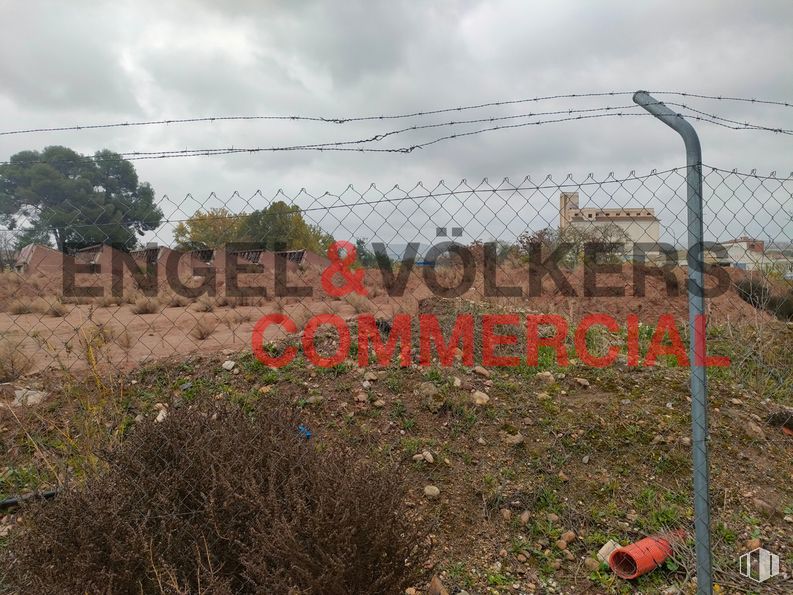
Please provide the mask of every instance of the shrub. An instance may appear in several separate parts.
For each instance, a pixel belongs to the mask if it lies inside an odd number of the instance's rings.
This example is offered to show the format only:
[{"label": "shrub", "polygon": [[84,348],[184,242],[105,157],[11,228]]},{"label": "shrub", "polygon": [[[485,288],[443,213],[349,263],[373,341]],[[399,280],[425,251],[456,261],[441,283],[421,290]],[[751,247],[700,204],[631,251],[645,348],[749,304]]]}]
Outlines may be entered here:
[{"label": "shrub", "polygon": [[214,321],[209,320],[205,318],[200,318],[196,323],[191,331],[191,336],[199,340],[204,340],[213,334],[218,324]]},{"label": "shrub", "polygon": [[33,310],[33,303],[29,300],[13,300],[9,305],[8,309],[11,314],[15,315],[19,315],[31,313]]},{"label": "shrub", "polygon": [[375,310],[374,304],[367,298],[356,293],[351,293],[344,296],[343,299],[354,308],[357,313],[361,313],[374,312]]},{"label": "shrub", "polygon": [[214,308],[214,302],[208,295],[204,295],[197,300],[194,306],[194,309],[199,312],[212,312]]},{"label": "shrub", "polygon": [[761,281],[753,279],[745,279],[736,284],[736,289],[740,297],[754,307],[761,308],[767,305],[770,293],[768,286]]},{"label": "shrub", "polygon": [[120,305],[122,298],[110,295],[104,295],[96,299],[96,305],[101,308],[106,308]]},{"label": "shrub", "polygon": [[166,298],[166,303],[167,307],[187,307],[191,303],[190,299],[182,295],[175,293],[170,293]]},{"label": "shrub", "polygon": [[70,309],[56,297],[51,297],[49,298],[37,298],[34,303],[33,308],[36,311],[48,316],[57,317],[63,317],[67,315]]},{"label": "shrub", "polygon": [[136,300],[131,306],[131,311],[135,314],[151,314],[159,312],[159,303],[155,298],[141,297]]},{"label": "shrub", "polygon": [[403,503],[404,490],[396,476],[338,451],[316,449],[297,431],[298,422],[290,413],[274,410],[270,403],[249,414],[229,406],[174,409],[160,424],[149,420],[136,427],[121,445],[107,454],[107,469],[79,486],[73,485],[49,503],[34,503],[25,510],[25,529],[13,535],[0,559],[8,570],[9,587],[22,592],[80,594],[88,592],[151,593],[289,593],[333,595],[352,593],[383,594],[401,593],[419,579],[424,553],[422,536],[410,526]]},{"label": "shrub", "polygon": [[768,310],[781,320],[789,321],[793,320],[793,290],[782,296],[770,296],[767,306]]},{"label": "shrub", "polygon": [[32,361],[22,350],[22,344],[5,340],[0,343],[0,382],[11,382],[16,380],[29,371],[32,366]]}]

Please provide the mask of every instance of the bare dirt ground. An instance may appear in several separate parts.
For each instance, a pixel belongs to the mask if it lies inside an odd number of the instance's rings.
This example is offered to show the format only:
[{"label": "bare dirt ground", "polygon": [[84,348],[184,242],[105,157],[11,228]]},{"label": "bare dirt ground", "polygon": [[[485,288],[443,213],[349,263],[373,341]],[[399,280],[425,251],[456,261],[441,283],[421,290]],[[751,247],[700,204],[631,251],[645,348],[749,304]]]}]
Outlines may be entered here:
[{"label": "bare dirt ground", "polygon": [[[589,312],[605,312],[622,322],[629,313],[652,325],[666,312],[683,322],[687,316],[686,297],[668,297],[660,280],[648,278],[647,298],[591,298],[563,296],[546,278],[542,297],[521,299],[485,298],[481,278],[458,300],[432,299],[419,270],[410,275],[404,297],[389,298],[376,271],[366,271],[369,296],[333,299],[321,293],[318,270],[308,270],[295,283],[314,287],[316,299],[263,299],[256,302],[199,298],[173,307],[163,292],[149,313],[140,313],[139,295],[129,303],[66,303],[61,315],[51,315],[39,301],[50,295],[47,285],[20,284],[3,294],[0,328],[4,341],[19,341],[35,364],[11,384],[4,385],[0,410],[0,497],[71,483],[102,469],[96,453],[117,443],[140,422],[204,399],[229,401],[243,407],[262,401],[284,402],[298,410],[317,448],[341,448],[402,475],[409,486],[408,504],[432,526],[431,551],[425,563],[428,578],[436,574],[451,593],[693,593],[692,515],[688,370],[664,361],[654,367],[627,368],[621,356],[616,366],[598,370],[580,365],[570,344],[571,368],[558,369],[552,357],[541,357],[540,366],[475,370],[456,363],[453,367],[357,368],[354,357],[330,369],[314,367],[301,357],[282,369],[267,369],[250,354],[250,335],[257,318],[273,311],[290,315],[301,329],[312,314],[331,312],[351,321],[361,312],[389,319],[397,312],[437,314],[445,329],[456,314],[490,312],[557,313],[574,322]],[[789,593],[793,587],[793,439],[779,422],[793,410],[793,328],[744,302],[733,289],[709,301],[710,351],[734,358],[732,367],[710,370],[712,494],[716,579],[724,593],[756,592],[755,586],[737,573],[737,557],[760,544],[780,556],[785,574],[764,585],[762,593]],[[634,582],[620,580],[595,558],[599,548],[610,539],[623,544],[669,529],[684,529],[689,537],[665,566]],[[0,547],[9,547],[15,531],[24,530],[24,514],[3,516]],[[15,388],[41,391],[45,399],[38,405],[13,405]],[[499,275],[498,284],[528,287],[526,272],[518,266]],[[595,350],[620,343],[620,332],[597,334]],[[631,292],[631,268],[601,284],[622,284]],[[300,342],[273,329],[265,338],[277,344]],[[584,274],[577,270],[567,275],[580,297]],[[441,284],[453,287],[461,271],[441,272]],[[323,333],[319,342],[332,352],[336,339]],[[414,585],[417,593],[426,593],[427,583]],[[642,351],[650,338],[642,334]]]},{"label": "bare dirt ground", "polygon": [[[0,337],[28,355],[34,372],[49,369],[85,370],[85,345],[98,332],[105,364],[128,369],[160,357],[214,352],[249,345],[253,326],[261,316],[276,312],[287,314],[301,327],[315,313],[335,313],[346,319],[364,311],[389,320],[395,312],[417,314],[419,302],[433,295],[426,282],[426,271],[418,267],[410,274],[402,295],[391,297],[386,290],[379,270],[366,270],[367,297],[351,294],[340,299],[329,296],[322,290],[320,269],[311,267],[290,273],[289,284],[313,288],[311,298],[275,298],[273,275],[249,275],[240,285],[267,287],[268,298],[229,298],[221,281],[214,297],[174,298],[172,290],[162,286],[154,298],[145,298],[139,290],[128,289],[120,299],[100,298],[62,299],[59,293],[60,281],[5,273],[0,294]],[[528,268],[520,263],[501,263],[496,277],[498,285],[520,287],[526,298],[486,297],[481,270],[461,298],[506,312],[560,314],[573,324],[588,313],[607,313],[624,325],[627,315],[634,314],[647,324],[656,325],[659,315],[670,314],[682,322],[687,319],[688,310],[683,269],[674,270],[678,290],[672,295],[661,277],[647,275],[645,296],[634,296],[635,268],[625,264],[619,274],[598,275],[598,285],[624,288],[625,297],[585,297],[583,269],[564,272],[576,296],[564,295],[549,276],[544,277],[541,295],[529,298]],[[712,324],[766,324],[773,317],[740,299],[734,287],[707,301],[707,313]],[[462,278],[462,268],[439,267],[437,276],[440,286],[455,287]],[[269,328],[264,339],[278,339],[283,335],[276,326]],[[731,271],[734,282],[746,275],[740,271]],[[141,302],[152,304],[142,310]]]},{"label": "bare dirt ground", "polygon": [[[244,407],[263,400],[291,404],[311,433],[314,447],[347,449],[374,465],[384,465],[403,476],[409,487],[408,503],[431,528],[432,547],[425,563],[428,578],[435,573],[451,593],[652,593],[693,592],[691,472],[687,370],[662,366],[651,368],[504,368],[484,372],[457,365],[453,367],[360,369],[351,361],[326,370],[299,361],[279,370],[266,368],[245,352],[231,355],[193,356],[145,366],[132,374],[103,379],[102,390],[91,380],[76,383],[43,376],[34,382],[50,396],[37,407],[0,408],[4,465],[0,492],[6,494],[50,487],[69,478],[76,481],[93,465],[89,453],[99,445],[117,440],[142,420],[205,399],[226,400]],[[737,574],[737,557],[759,543],[780,556],[784,570],[793,565],[793,456],[793,439],[766,419],[784,407],[725,376],[711,377],[712,493],[716,580],[725,593],[756,592],[755,586]],[[651,533],[683,528],[690,538],[665,566],[636,581],[622,581],[595,560],[598,549],[610,538],[624,545]],[[793,580],[788,573],[764,585],[763,593],[789,593]],[[24,518],[5,517],[6,541],[24,527]],[[474,405],[472,390],[489,396],[487,404]],[[437,486],[440,495],[428,498],[424,487]],[[220,365],[234,360],[232,370]],[[414,587],[424,594],[426,583]]]}]

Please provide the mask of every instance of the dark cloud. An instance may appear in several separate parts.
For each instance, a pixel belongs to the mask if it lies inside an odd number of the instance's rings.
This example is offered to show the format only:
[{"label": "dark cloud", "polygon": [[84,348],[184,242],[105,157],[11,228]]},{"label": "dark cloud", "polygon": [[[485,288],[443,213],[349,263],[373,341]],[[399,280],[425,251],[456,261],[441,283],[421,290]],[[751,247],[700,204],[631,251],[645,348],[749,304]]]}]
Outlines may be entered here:
[{"label": "dark cloud", "polygon": [[[203,2],[124,2],[111,4],[34,2],[4,6],[0,99],[5,115],[3,129],[105,121],[236,114],[368,115],[407,112],[499,100],[576,92],[632,91],[641,88],[790,99],[793,71],[788,65],[793,4],[786,0],[757,3],[726,1],[637,3],[632,1],[527,3],[516,0],[416,2],[398,1]],[[381,188],[411,188],[420,180],[432,188],[441,179],[454,186],[461,180],[541,179],[549,173],[558,181],[571,172],[576,179],[683,165],[682,141],[670,130],[648,116],[550,124],[458,138],[404,155],[294,152],[135,162],[140,174],[186,216],[216,191],[218,205],[235,190],[250,198],[258,188],[269,198],[279,187],[292,197],[304,187],[316,197],[327,190],[340,195],[351,184],[362,193],[374,181]],[[7,157],[18,150],[62,143],[87,153],[105,147],[119,151],[220,147],[276,146],[361,138],[407,125],[409,121],[375,121],[342,125],[290,122],[242,122],[7,137],[0,137],[0,152]],[[790,137],[750,131],[732,131],[698,123],[706,162],[729,168],[789,171]],[[632,105],[630,95],[533,103],[426,117],[422,123],[586,107]],[[734,118],[793,129],[793,110],[746,104],[689,99],[697,108]],[[384,205],[369,214],[369,221],[431,228],[430,214]],[[431,140],[450,131],[442,128],[411,132],[385,140],[379,145],[396,147]],[[247,202],[236,198],[230,204],[238,210]],[[266,199],[257,195],[250,204],[259,207]],[[471,124],[458,130],[472,130],[488,126]]]}]

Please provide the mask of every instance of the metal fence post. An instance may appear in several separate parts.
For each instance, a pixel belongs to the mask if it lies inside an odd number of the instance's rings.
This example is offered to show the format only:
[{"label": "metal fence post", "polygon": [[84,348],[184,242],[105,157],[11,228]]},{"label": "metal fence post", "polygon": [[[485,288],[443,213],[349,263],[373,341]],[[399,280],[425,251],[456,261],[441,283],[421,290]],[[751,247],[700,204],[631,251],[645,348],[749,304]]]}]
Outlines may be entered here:
[{"label": "metal fence post", "polygon": [[682,117],[644,91],[637,91],[633,97],[633,101],[680,134],[685,144],[687,163],[687,204],[688,250],[687,254],[692,410],[693,476],[697,578],[697,595],[711,595],[713,588],[710,529],[709,470],[708,455],[707,382],[704,361],[705,337],[704,310],[703,220],[702,177],[702,158],[700,142],[694,128]]}]

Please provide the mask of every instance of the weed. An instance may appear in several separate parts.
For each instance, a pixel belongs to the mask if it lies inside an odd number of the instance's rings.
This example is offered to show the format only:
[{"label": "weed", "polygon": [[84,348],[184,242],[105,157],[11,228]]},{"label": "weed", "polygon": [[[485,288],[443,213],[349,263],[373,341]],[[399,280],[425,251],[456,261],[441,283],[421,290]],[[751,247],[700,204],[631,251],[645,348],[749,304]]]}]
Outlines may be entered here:
[{"label": "weed", "polygon": [[190,334],[194,338],[201,341],[205,340],[211,336],[215,331],[217,327],[217,322],[206,318],[199,318],[196,322]]},{"label": "weed", "polygon": [[22,343],[15,343],[9,340],[3,340],[0,344],[0,382],[11,382],[16,380],[28,372],[32,366],[32,360],[26,355],[22,349]]},{"label": "weed", "polygon": [[120,445],[108,453],[106,471],[90,475],[85,482],[72,484],[51,503],[31,507],[25,514],[25,528],[0,555],[5,584],[11,591],[43,594],[105,592],[110,583],[116,593],[370,593],[376,595],[398,593],[423,580],[424,540],[426,532],[411,525],[404,504],[405,485],[393,470],[379,470],[335,449],[318,452],[295,430],[298,421],[291,413],[262,406],[248,413],[235,406],[203,406],[173,410],[160,424],[150,420],[138,425]]},{"label": "weed", "polygon": [[196,301],[194,305],[194,309],[198,312],[204,312],[206,313],[214,311],[214,303],[212,299],[208,296],[204,295]]},{"label": "weed", "polygon": [[9,304],[8,309],[9,313],[15,315],[19,315],[28,314],[33,312],[33,305],[30,300],[14,300]]},{"label": "weed", "polygon": [[153,314],[158,312],[161,306],[156,298],[140,297],[131,305],[130,310],[135,314],[141,315],[148,314]]}]

